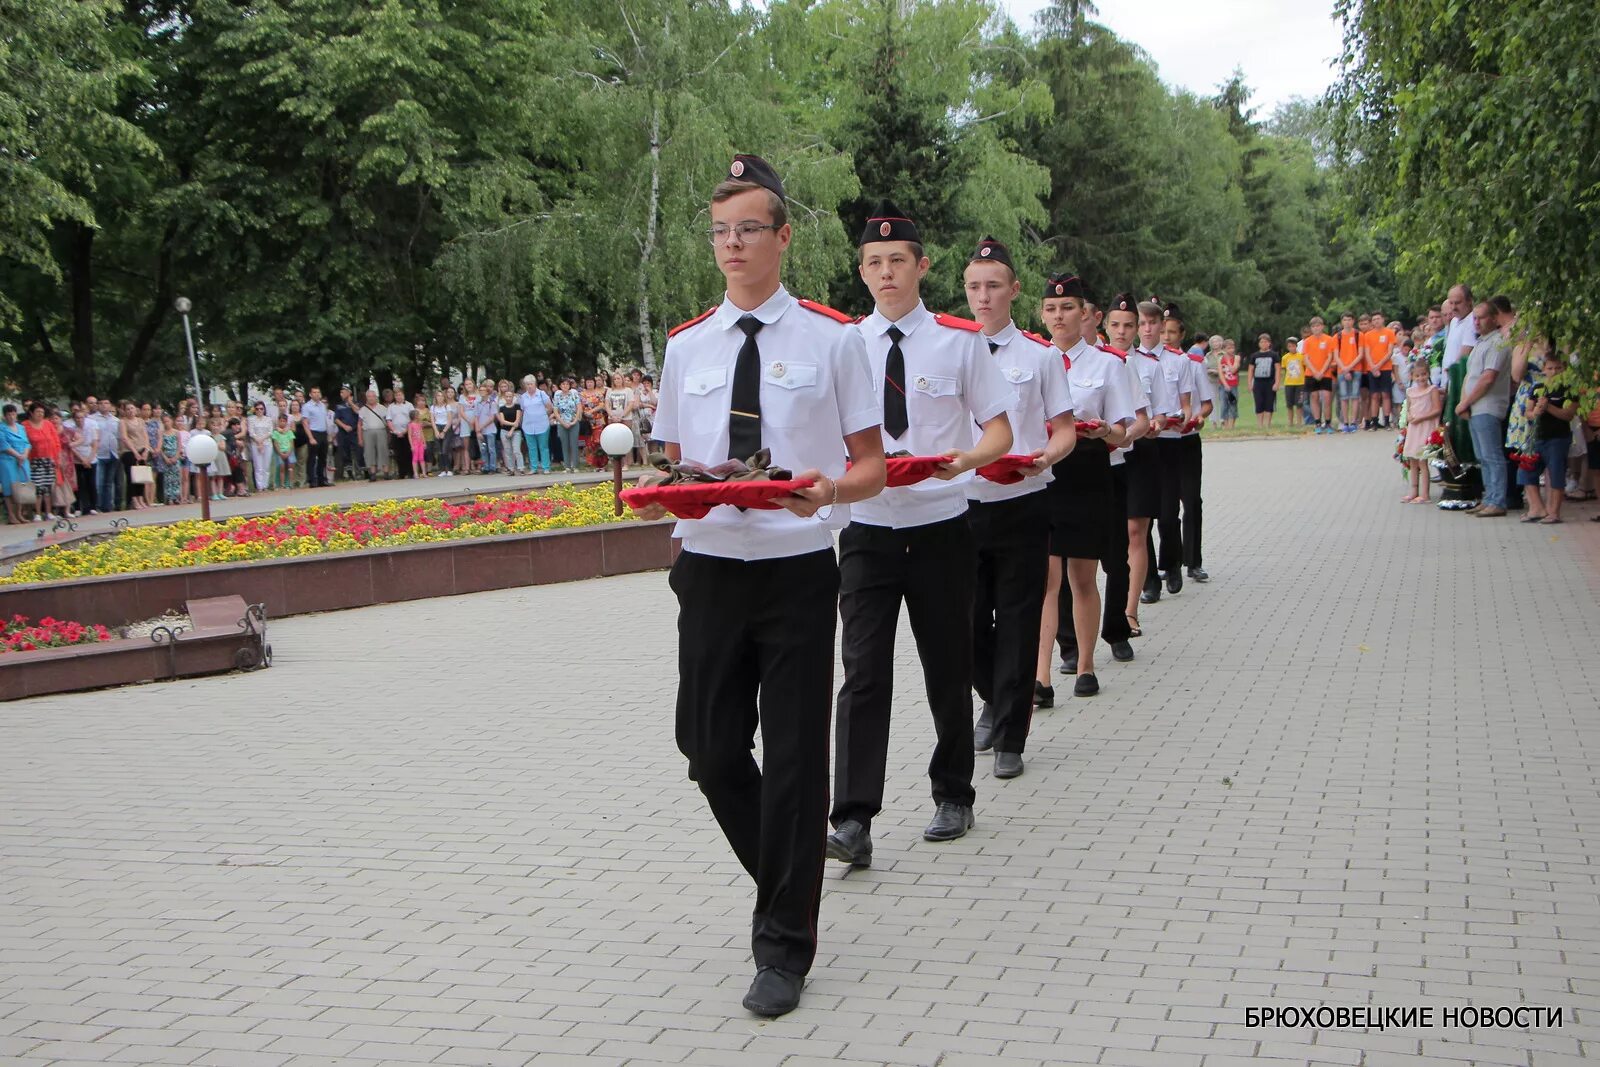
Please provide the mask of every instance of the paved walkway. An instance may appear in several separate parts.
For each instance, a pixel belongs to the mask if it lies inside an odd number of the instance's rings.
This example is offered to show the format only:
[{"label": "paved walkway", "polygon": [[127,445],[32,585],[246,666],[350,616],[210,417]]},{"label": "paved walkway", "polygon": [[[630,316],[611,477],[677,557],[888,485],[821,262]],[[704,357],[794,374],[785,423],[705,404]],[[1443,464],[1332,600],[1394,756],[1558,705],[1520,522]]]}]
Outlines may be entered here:
[{"label": "paved walkway", "polygon": [[[158,1064],[893,1063],[1301,1064],[1574,1064],[1600,1055],[1600,903],[1594,854],[1600,849],[1600,527],[1576,521],[1554,531],[1403,506],[1387,443],[1364,437],[1227,444],[1207,451],[1208,584],[1147,609],[1136,662],[1102,669],[1103,695],[1038,715],[1026,775],[996,782],[980,757],[978,830],[944,847],[922,843],[931,732],[911,647],[903,635],[888,809],[876,824],[876,868],[846,877],[831,864],[822,907],[822,949],[801,1011],[769,1023],[743,1013],[751,890],[685,775],[672,741],[673,607],[661,574],[421,602],[273,623],[276,665],[268,672],[0,706],[0,1063],[26,1065],[85,1061]],[[1250,1028],[1249,1007],[1431,1006],[1432,1029]],[[1525,1004],[1563,1008],[1563,1025],[1501,1030],[1438,1025],[1445,1009]]]}]

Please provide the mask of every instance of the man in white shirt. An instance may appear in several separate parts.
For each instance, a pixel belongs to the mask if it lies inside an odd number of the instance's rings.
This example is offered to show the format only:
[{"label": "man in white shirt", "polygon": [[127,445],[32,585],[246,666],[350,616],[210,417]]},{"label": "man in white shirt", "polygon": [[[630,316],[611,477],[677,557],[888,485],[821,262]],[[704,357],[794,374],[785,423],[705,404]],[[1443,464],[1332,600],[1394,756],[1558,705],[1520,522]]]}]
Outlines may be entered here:
[{"label": "man in white shirt", "polygon": [[[680,605],[677,742],[713,814],[757,888],[751,943],[758,973],[742,1003],[755,1014],[778,1017],[796,1007],[815,952],[826,831],[828,732],[839,577],[832,532],[848,519],[849,505],[877,494],[885,481],[878,412],[861,337],[841,312],[792,297],[780,284],[782,260],[792,238],[781,181],[764,159],[739,154],[712,195],[709,237],[728,290],[722,304],[669,332],[653,434],[670,460],[713,465],[768,449],[773,460],[815,484],[778,500],[781,511],[715,506],[705,517],[678,523],[683,548],[669,578]],[[751,754],[759,721],[765,758],[759,768]],[[639,512],[642,519],[663,516],[658,507]]]},{"label": "man in white shirt", "polygon": [[1188,358],[1176,345],[1166,343],[1169,327],[1166,307],[1153,298],[1140,304],[1141,318],[1152,314],[1159,320],[1158,333],[1162,340],[1158,350],[1160,376],[1180,404],[1176,417],[1164,420],[1157,437],[1157,465],[1161,480],[1161,497],[1154,535],[1147,539],[1147,572],[1141,602],[1150,604],[1160,600],[1161,580],[1165,576],[1169,592],[1176,594],[1182,586],[1183,539],[1180,512],[1183,489],[1183,450],[1181,430],[1199,403],[1195,396]]},{"label": "man in white shirt", "polygon": [[1010,779],[1023,773],[1022,756],[1031,718],[1034,665],[1049,556],[1049,516],[1043,491],[1052,477],[1051,468],[1073,449],[1076,439],[1071,396],[1063,363],[1045,339],[1018,329],[1010,313],[1020,290],[1008,249],[988,236],[977,247],[964,272],[965,293],[974,319],[981,325],[991,358],[1014,393],[1007,412],[1013,433],[1012,454],[1030,457],[1033,463],[1019,470],[1020,480],[1004,485],[981,475],[966,485],[967,519],[975,543],[977,560],[973,625],[974,688],[984,703],[974,732],[975,751],[995,750],[994,775]]},{"label": "man in white shirt", "polygon": [[407,437],[411,414],[415,409],[413,404],[405,399],[403,391],[397,389],[385,412],[386,429],[389,437],[389,449],[396,465],[398,478],[414,478],[414,472],[409,441]]},{"label": "man in white shirt", "polygon": [[1458,360],[1468,357],[1479,339],[1474,316],[1474,303],[1470,286],[1460,283],[1449,290],[1445,310],[1450,322],[1446,330],[1442,367],[1446,373]]},{"label": "man in white shirt", "polygon": [[[1186,353],[1190,407],[1185,416],[1185,425],[1179,436],[1180,449],[1179,488],[1182,511],[1181,540],[1182,561],[1189,578],[1202,584],[1210,578],[1203,567],[1201,548],[1202,518],[1202,442],[1200,431],[1212,413],[1214,405],[1214,391],[1204,371],[1203,357],[1191,351]],[[1179,349],[1186,324],[1178,305],[1169,302],[1163,312],[1163,342],[1168,349]],[[1181,589],[1182,578],[1174,569],[1167,574],[1168,591],[1174,593]]]},{"label": "man in white shirt", "polygon": [[303,403],[301,412],[302,422],[310,439],[307,456],[306,485],[311,488],[331,486],[326,468],[331,419],[319,387],[311,387],[309,398]]},{"label": "man in white shirt", "polygon": [[[1007,410],[1015,395],[990,357],[977,322],[929,312],[920,299],[920,281],[930,267],[915,224],[891,204],[883,205],[861,234],[859,272],[874,297],[875,311],[859,324],[882,400],[884,449],[945,460],[930,480],[891,488],[856,507],[840,541],[843,684],[838,698],[834,804],[828,855],[859,867],[871,863],[870,823],[882,808],[893,688],[895,633],[902,603],[910,614],[938,739],[929,770],[936,812],[923,838],[942,842],[963,836],[973,824],[972,614],[975,558],[964,490],[972,471],[1001,457],[1013,443]],[[971,429],[974,421],[984,430],[975,444]]]}]

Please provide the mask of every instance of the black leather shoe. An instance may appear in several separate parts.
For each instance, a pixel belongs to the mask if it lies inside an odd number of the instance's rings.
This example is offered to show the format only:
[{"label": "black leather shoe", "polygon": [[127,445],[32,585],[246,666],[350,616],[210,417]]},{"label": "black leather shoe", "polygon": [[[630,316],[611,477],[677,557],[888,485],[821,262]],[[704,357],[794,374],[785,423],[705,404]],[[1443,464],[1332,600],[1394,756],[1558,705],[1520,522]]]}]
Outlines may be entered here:
[{"label": "black leather shoe", "polygon": [[1166,587],[1168,592],[1175,595],[1181,591],[1183,584],[1183,577],[1180,570],[1175,567],[1168,574],[1166,580]]},{"label": "black leather shoe", "polygon": [[1152,587],[1148,587],[1141,592],[1140,601],[1143,604],[1151,604],[1159,602],[1161,598],[1160,585]]},{"label": "black leather shoe", "polygon": [[1204,583],[1209,581],[1209,575],[1203,568],[1197,567],[1187,569],[1187,576],[1194,581],[1198,583]]},{"label": "black leather shoe", "polygon": [[1060,673],[1067,674],[1076,674],[1078,665],[1078,656],[1076,651],[1064,655],[1061,660],[1059,666]]},{"label": "black leather shoe", "polygon": [[826,852],[829,857],[849,864],[853,867],[862,868],[870,867],[872,858],[872,845],[869,828],[858,820],[845,820],[827,839]]},{"label": "black leather shoe", "polygon": [[766,1017],[779,1017],[792,1011],[798,1006],[804,980],[802,976],[793,974],[774,967],[766,967],[759,970],[742,1002],[744,1007],[752,1013]]},{"label": "black leather shoe", "polygon": [[1131,644],[1127,640],[1111,642],[1110,646],[1113,657],[1116,661],[1124,662],[1131,661],[1135,658]]},{"label": "black leather shoe", "polygon": [[996,751],[995,755],[993,773],[996,778],[1008,779],[1020,776],[1023,772],[1023,761],[1020,754]]},{"label": "black leather shoe", "polygon": [[928,841],[948,841],[963,837],[975,824],[973,808],[951,802],[940,802],[934,817],[923,833],[924,839]]},{"label": "black leather shoe", "polygon": [[988,702],[984,702],[974,730],[974,751],[979,752],[988,751],[992,746],[992,740],[994,724],[992,707]]},{"label": "black leather shoe", "polygon": [[1095,695],[1100,691],[1096,676],[1090,672],[1078,676],[1074,688],[1074,695],[1078,697],[1086,697]]},{"label": "black leather shoe", "polygon": [[1034,690],[1034,706],[1038,708],[1052,708],[1054,704],[1054,691],[1053,686],[1045,686],[1035,681]]}]

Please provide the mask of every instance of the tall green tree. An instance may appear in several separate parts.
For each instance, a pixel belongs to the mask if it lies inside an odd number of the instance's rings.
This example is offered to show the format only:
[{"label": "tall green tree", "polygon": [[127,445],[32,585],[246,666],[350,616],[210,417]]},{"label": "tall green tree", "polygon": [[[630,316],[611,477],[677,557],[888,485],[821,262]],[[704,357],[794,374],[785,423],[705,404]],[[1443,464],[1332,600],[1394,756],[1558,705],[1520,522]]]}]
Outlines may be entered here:
[{"label": "tall green tree", "polygon": [[1492,6],[1466,5],[1447,0],[1411,0],[1404,4],[1339,0],[1347,33],[1342,76],[1334,95],[1341,119],[1339,145],[1361,206],[1393,234],[1406,291],[1418,303],[1465,279],[1481,292],[1505,291],[1522,307],[1525,324],[1581,352],[1591,367],[1600,367],[1593,295],[1600,287],[1600,35],[1593,5],[1572,0],[1512,0]]}]

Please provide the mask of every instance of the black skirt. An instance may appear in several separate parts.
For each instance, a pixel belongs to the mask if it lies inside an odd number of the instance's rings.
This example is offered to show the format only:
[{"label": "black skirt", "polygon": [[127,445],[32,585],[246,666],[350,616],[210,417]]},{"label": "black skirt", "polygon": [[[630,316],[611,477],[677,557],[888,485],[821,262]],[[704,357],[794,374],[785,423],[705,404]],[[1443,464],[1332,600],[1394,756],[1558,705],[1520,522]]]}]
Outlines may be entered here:
[{"label": "black skirt", "polygon": [[1137,442],[1131,451],[1125,454],[1125,464],[1127,483],[1127,496],[1126,517],[1132,519],[1158,517],[1160,506],[1160,474],[1155,440],[1147,438]]},{"label": "black skirt", "polygon": [[1056,556],[1099,560],[1104,558],[1110,544],[1110,522],[1122,520],[1122,516],[1112,516],[1114,500],[1112,489],[1109,452],[1104,441],[1080,438],[1074,450],[1053,468],[1054,480],[1047,486],[1051,519],[1051,554]]}]

